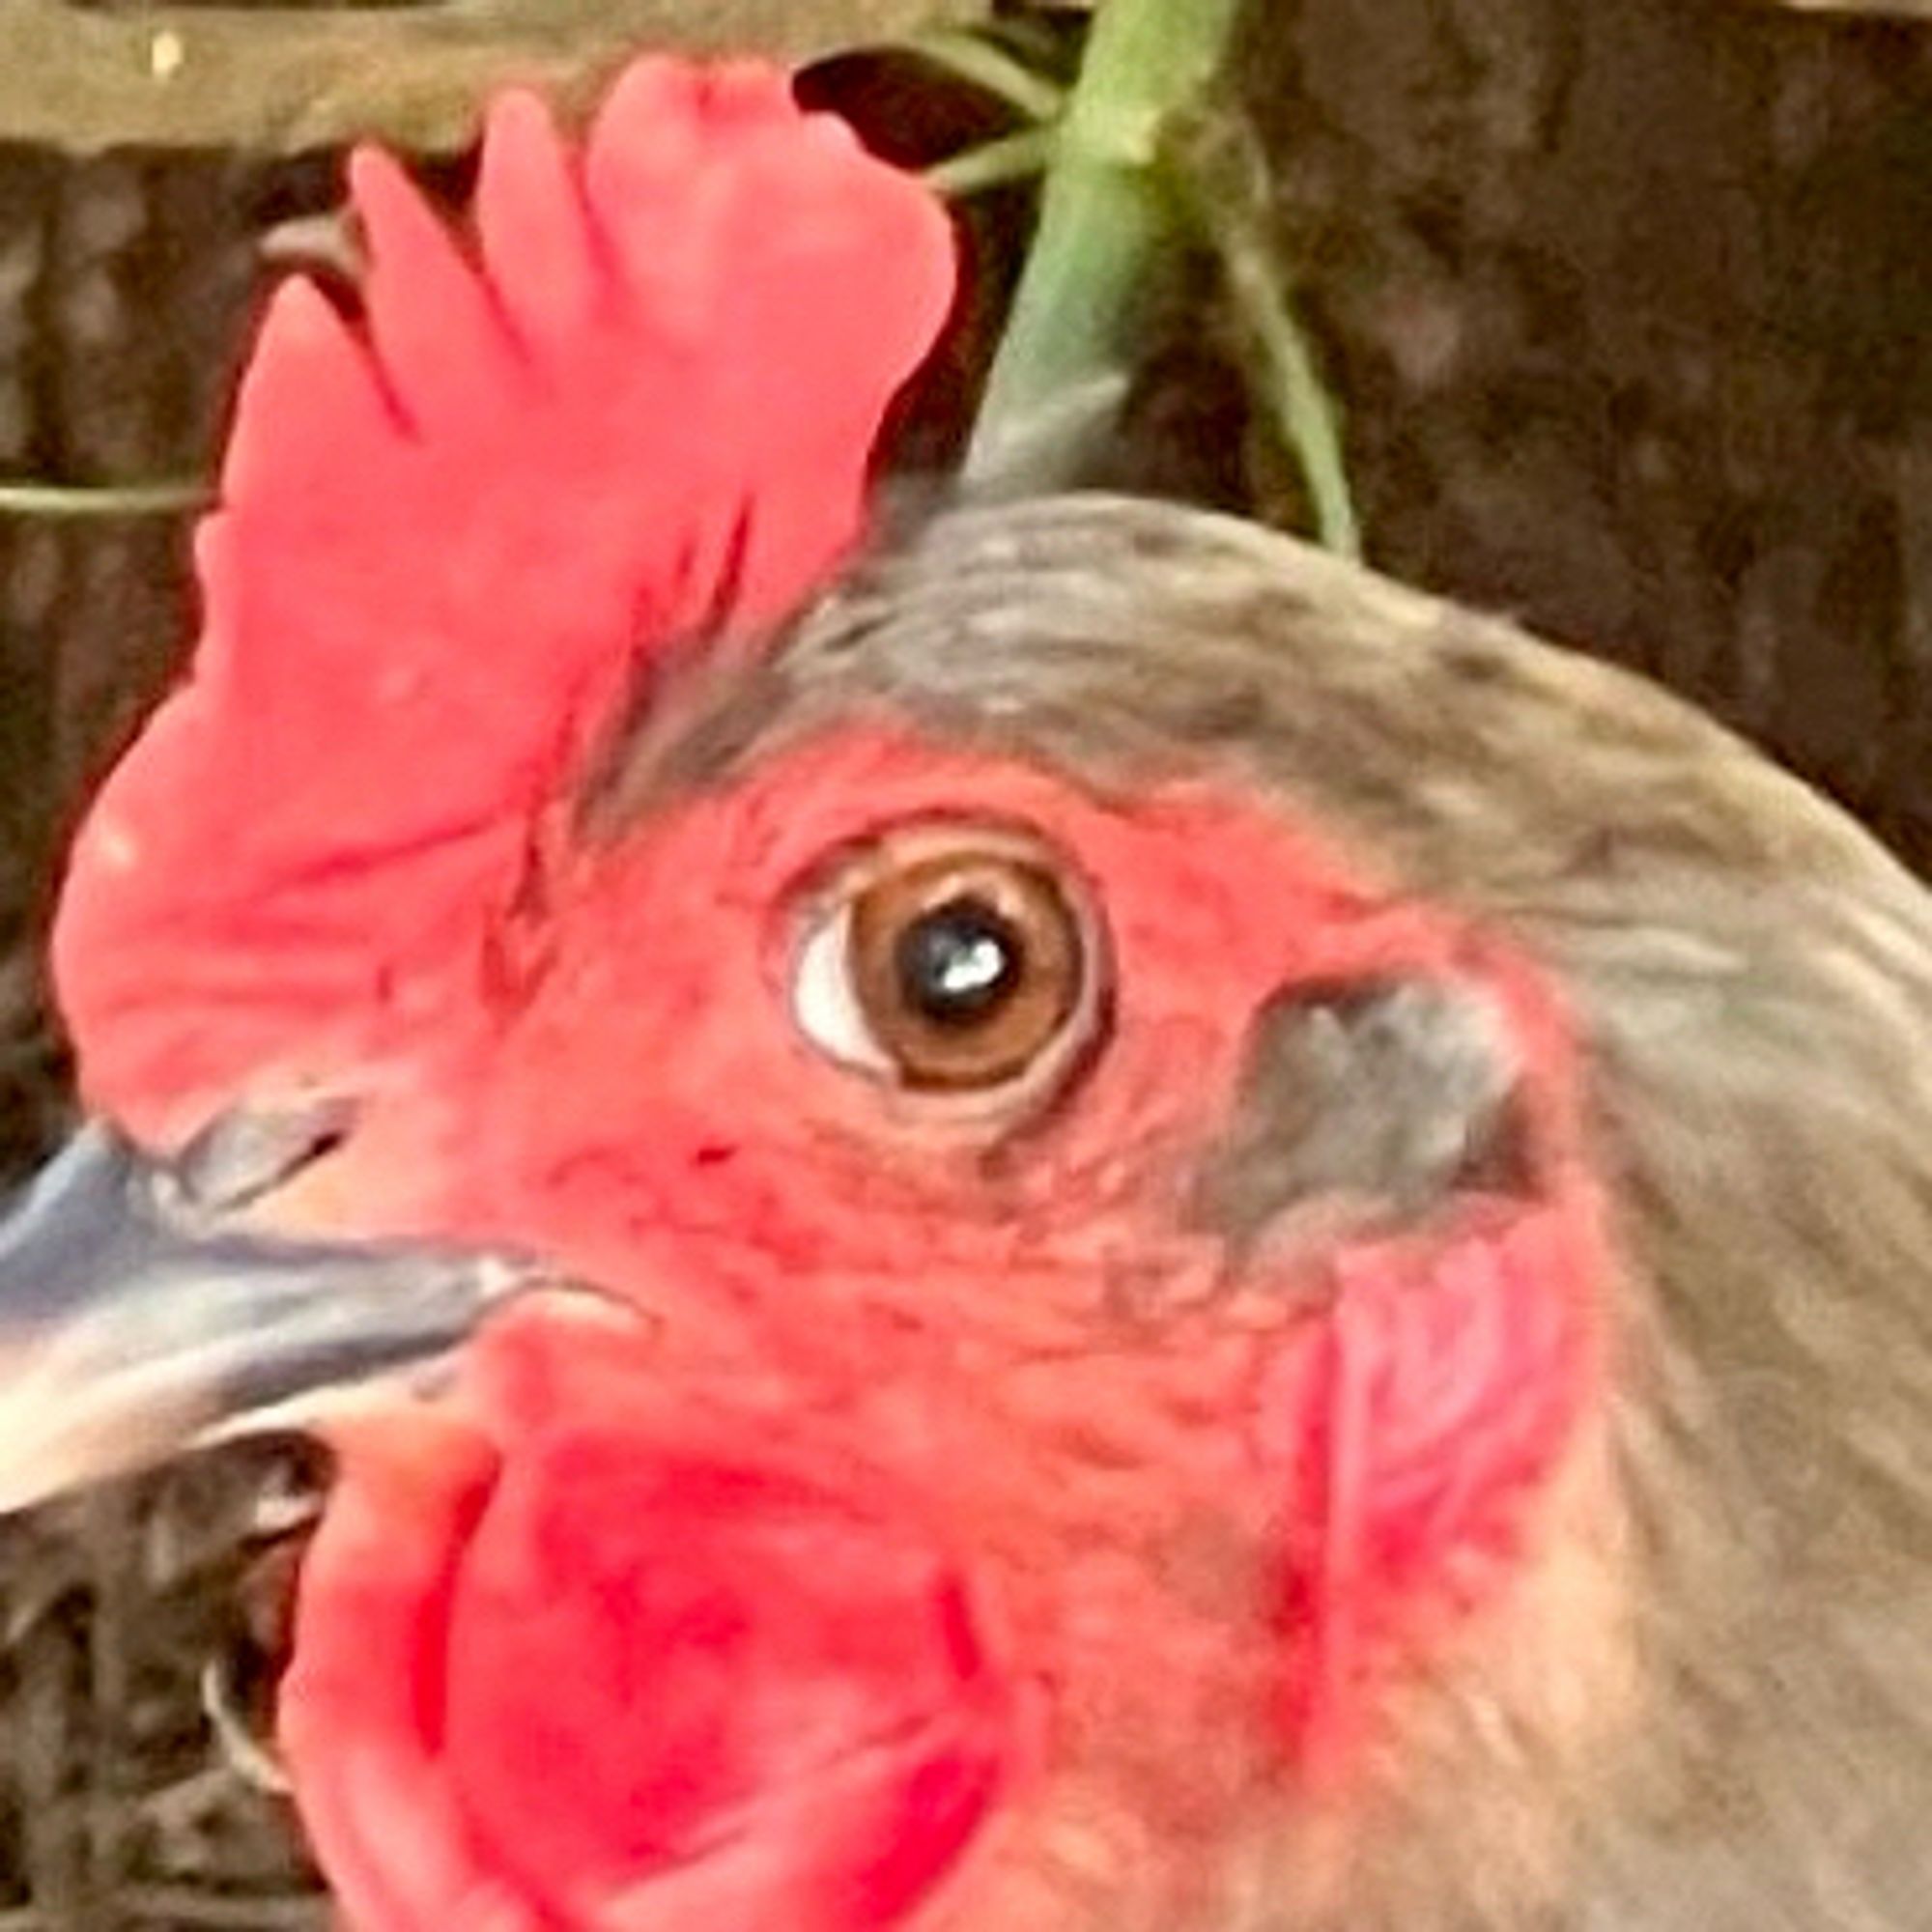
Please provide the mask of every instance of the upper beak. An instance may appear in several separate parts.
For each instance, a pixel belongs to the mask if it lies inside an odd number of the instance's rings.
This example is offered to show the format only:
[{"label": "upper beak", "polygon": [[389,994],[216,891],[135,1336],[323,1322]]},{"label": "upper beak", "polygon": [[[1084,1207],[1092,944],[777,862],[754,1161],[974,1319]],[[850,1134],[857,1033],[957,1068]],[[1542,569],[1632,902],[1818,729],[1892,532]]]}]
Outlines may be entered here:
[{"label": "upper beak", "polygon": [[178,1162],[156,1160],[99,1123],[83,1128],[0,1220],[0,1512],[14,1511],[89,1482],[148,1466],[262,1410],[449,1351],[533,1273],[507,1256],[450,1248],[282,1236],[249,1224],[242,1211],[302,1162],[256,1118],[231,1116]]}]

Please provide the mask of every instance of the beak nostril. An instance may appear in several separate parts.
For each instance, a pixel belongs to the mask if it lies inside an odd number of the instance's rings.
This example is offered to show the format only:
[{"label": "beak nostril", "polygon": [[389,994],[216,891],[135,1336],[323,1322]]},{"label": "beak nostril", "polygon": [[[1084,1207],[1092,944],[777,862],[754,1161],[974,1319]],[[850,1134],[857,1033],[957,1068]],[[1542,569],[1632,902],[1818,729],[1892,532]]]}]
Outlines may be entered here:
[{"label": "beak nostril", "polygon": [[159,1170],[156,1181],[167,1204],[193,1213],[231,1214],[253,1205],[344,1146],[354,1129],[359,1103],[346,1094],[324,1094],[287,1106],[269,1109],[242,1108],[223,1113],[197,1133],[177,1157]]}]

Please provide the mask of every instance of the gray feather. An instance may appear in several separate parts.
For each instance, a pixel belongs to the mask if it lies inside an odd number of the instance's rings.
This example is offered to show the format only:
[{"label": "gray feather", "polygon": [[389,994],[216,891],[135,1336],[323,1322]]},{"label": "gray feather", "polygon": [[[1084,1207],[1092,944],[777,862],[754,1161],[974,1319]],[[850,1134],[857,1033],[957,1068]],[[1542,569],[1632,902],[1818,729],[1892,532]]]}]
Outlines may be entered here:
[{"label": "gray feather", "polygon": [[[754,728],[706,727],[738,759],[828,721],[884,709],[941,734],[1043,761],[1124,801],[1154,781],[1204,774],[1246,784],[1356,851],[1378,874],[1507,935],[1565,988],[1589,1053],[1595,1130],[1630,1273],[1616,1442],[1642,1583],[1632,1607],[1644,1693],[1629,1751],[1612,1764],[1559,1763],[1480,1691],[1445,1692],[1415,1749],[1431,1763],[1390,1802],[1389,1852],[1336,1932],[1889,1932],[1932,1924],[1932,911],[1925,891],[1851,820],[1696,712],[1639,680],[1247,525],[1166,505],[1091,497],[952,514],[866,566],[801,623],[753,692],[734,695]],[[1331,1105],[1325,1125],[1303,1119],[1300,1179],[1439,1189],[1464,1137],[1497,1119],[1510,1069],[1463,1030],[1386,1011],[1370,1027],[1277,1037]],[[1514,1816],[1556,1810],[1572,1851],[1576,1903],[1550,1912],[1510,1862]],[[1356,1102],[1366,1080],[1426,1089],[1432,1107],[1405,1144]],[[666,780],[663,767],[628,775],[633,802]],[[1252,1926],[1308,1931],[1259,1904]]]}]

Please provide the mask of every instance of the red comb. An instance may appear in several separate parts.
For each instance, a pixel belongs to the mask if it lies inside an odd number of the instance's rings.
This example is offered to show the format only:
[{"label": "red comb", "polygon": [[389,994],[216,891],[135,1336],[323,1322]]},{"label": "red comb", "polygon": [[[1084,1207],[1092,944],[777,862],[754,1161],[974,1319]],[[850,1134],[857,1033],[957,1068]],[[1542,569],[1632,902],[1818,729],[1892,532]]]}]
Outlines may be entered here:
[{"label": "red comb", "polygon": [[929,347],[952,295],[953,256],[944,212],[919,185],[866,156],[841,122],[797,109],[782,74],[759,65],[704,70],[649,58],[617,82],[580,156],[565,148],[536,99],[512,94],[488,118],[469,251],[383,153],[358,153],[350,180],[370,250],[366,327],[355,328],[305,280],[276,293],[244,382],[215,512],[197,545],[206,620],[190,672],[112,775],[76,839],[54,937],[55,980],[89,1100],[141,1132],[171,1133],[261,1076],[315,1074],[382,1046],[512,889],[532,823],[652,649],[727,609],[731,623],[769,621],[823,579],[859,528],[869,448],[888,400]]}]

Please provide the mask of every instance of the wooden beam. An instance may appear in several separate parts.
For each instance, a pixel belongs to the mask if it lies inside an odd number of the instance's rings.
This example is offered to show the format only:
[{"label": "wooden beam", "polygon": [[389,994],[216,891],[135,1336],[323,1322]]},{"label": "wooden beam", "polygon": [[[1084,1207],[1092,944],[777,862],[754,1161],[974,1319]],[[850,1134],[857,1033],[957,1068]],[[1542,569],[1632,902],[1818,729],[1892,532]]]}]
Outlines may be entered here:
[{"label": "wooden beam", "polygon": [[696,53],[762,52],[793,63],[980,15],[980,0],[428,0],[428,4],[349,7],[76,4],[76,0],[0,0],[0,139],[87,155],[120,147],[238,149],[256,154],[291,154],[374,134],[417,152],[453,151],[471,138],[479,100],[511,81],[534,83],[570,109],[588,102],[614,66],[648,45]]}]

